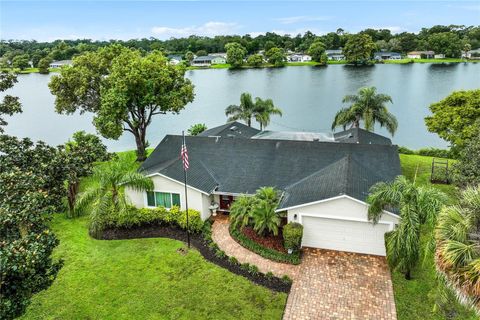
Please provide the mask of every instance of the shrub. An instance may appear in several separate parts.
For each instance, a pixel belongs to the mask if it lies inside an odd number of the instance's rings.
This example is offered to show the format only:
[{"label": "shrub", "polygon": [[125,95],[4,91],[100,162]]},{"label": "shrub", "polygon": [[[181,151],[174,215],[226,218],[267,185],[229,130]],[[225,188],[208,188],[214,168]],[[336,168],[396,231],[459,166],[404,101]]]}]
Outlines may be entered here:
[{"label": "shrub", "polygon": [[235,264],[239,264],[238,260],[233,256],[230,256],[228,259],[230,263]]},{"label": "shrub", "polygon": [[218,258],[222,258],[222,259],[226,257],[227,256],[225,252],[221,250],[217,250],[215,253],[215,256]]},{"label": "shrub", "polygon": [[297,251],[300,249],[302,237],[303,235],[303,226],[299,223],[295,222],[291,222],[286,225],[283,228],[284,247],[288,250],[289,249],[293,249],[291,250]]},{"label": "shrub", "polygon": [[230,225],[229,231],[231,236],[240,244],[244,247],[256,253],[265,258],[275,261],[293,264],[300,264],[300,252],[295,252],[292,254],[288,254],[264,247],[246,236],[236,228],[234,228]]},{"label": "shrub", "polygon": [[242,263],[240,266],[241,269],[248,272],[250,269],[250,264],[248,263]]},{"label": "shrub", "polygon": [[289,276],[285,275],[280,279],[286,283],[291,284],[292,282],[292,280]]},{"label": "shrub", "polygon": [[272,279],[276,276],[270,271],[266,273],[265,275],[268,279]]},{"label": "shrub", "polygon": [[[189,230],[192,232],[199,232],[202,230],[203,224],[199,211],[191,209],[189,209],[188,212],[188,218]],[[187,229],[187,220],[186,211],[181,211],[178,216],[177,221],[178,225],[183,229]]]},{"label": "shrub", "polygon": [[248,272],[253,275],[258,275],[259,273],[259,268],[255,265],[250,265],[248,269]]},{"label": "shrub", "polygon": [[398,152],[402,154],[412,154],[417,155],[434,157],[441,158],[456,158],[456,154],[449,149],[429,148],[424,148],[417,150],[412,150],[406,147],[398,147]]}]

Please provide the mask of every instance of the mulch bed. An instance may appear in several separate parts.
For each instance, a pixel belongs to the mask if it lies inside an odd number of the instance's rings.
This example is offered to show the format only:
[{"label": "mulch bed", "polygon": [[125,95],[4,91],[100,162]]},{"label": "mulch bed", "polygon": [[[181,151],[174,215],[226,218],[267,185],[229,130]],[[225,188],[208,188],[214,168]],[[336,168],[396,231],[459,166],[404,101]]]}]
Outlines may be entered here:
[{"label": "mulch bed", "polygon": [[278,251],[282,253],[287,253],[283,245],[283,238],[280,231],[277,236],[272,235],[268,235],[264,237],[259,235],[254,231],[252,227],[248,226],[242,228],[241,231],[244,235],[264,247]]},{"label": "mulch bed", "polygon": [[[196,233],[190,235],[191,245],[199,251],[205,259],[236,274],[244,277],[257,284],[278,292],[290,293],[291,283],[288,283],[277,277],[267,277],[264,273],[252,274],[241,268],[239,264],[232,263],[228,259],[228,257],[222,258],[216,256],[214,251],[208,247],[208,242],[204,239],[202,234]],[[178,227],[169,225],[145,225],[137,227],[112,229],[104,230],[101,239],[104,240],[116,240],[142,238],[155,238],[162,237],[187,242],[187,237],[186,232]]]}]

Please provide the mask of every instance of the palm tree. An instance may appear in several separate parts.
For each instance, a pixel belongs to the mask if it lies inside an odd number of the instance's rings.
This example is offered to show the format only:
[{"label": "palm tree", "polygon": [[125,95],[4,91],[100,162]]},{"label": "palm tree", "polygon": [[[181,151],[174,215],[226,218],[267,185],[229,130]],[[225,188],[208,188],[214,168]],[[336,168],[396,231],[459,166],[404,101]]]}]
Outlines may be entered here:
[{"label": "palm tree", "polygon": [[385,94],[376,94],[376,87],[366,87],[360,89],[357,95],[349,95],[345,96],[342,102],[345,103],[351,103],[350,107],[340,109],[336,114],[332,126],[332,130],[341,125],[345,130],[348,125],[354,128],[360,128],[360,121],[363,121],[365,129],[369,131],[374,131],[374,126],[376,122],[382,127],[386,127],[390,134],[393,136],[398,126],[398,122],[394,115],[389,112],[385,104],[389,102],[392,103],[392,100],[390,96]]},{"label": "palm tree", "polygon": [[437,214],[442,206],[446,201],[446,196],[436,189],[429,187],[419,187],[409,181],[403,176],[398,176],[393,182],[389,183],[380,182],[374,185],[371,189],[367,201],[369,204],[368,213],[368,217],[374,224],[378,222],[384,210],[395,208],[399,211],[401,218],[400,222],[397,228],[386,236],[387,259],[392,266],[404,273],[407,280],[411,280],[411,271],[417,263],[419,259],[420,247],[420,230],[423,224],[427,227],[427,230],[432,230],[436,224]]},{"label": "palm tree", "polygon": [[267,232],[272,232],[275,236],[277,235],[281,220],[276,210],[278,205],[279,199],[279,192],[272,187],[262,187],[257,191],[255,196],[257,200],[256,204],[253,211],[253,215],[254,229],[258,234],[263,235]]},{"label": "palm tree", "polygon": [[88,210],[90,213],[90,233],[95,236],[99,234],[109,219],[116,219],[129,213],[129,207],[124,192],[125,188],[127,187],[137,191],[149,191],[153,189],[153,184],[152,180],[141,173],[137,171],[136,165],[127,159],[122,158],[120,159],[108,162],[95,168],[92,177],[92,183],[80,196],[76,204],[75,210],[82,214]]},{"label": "palm tree", "polygon": [[435,233],[435,238],[437,243],[436,250],[436,262],[437,268],[445,277],[447,282],[453,285],[457,294],[464,300],[472,302],[478,312],[480,312],[480,230],[479,226],[480,222],[480,185],[475,188],[471,187],[464,190],[459,205],[444,207],[439,215],[438,224]]},{"label": "palm tree", "polygon": [[252,219],[253,210],[255,205],[255,201],[256,201],[255,197],[249,196],[244,195],[237,198],[232,204],[230,208],[230,214],[229,214],[232,227],[237,228],[238,226],[243,227],[249,224],[251,217]]},{"label": "palm tree", "polygon": [[251,121],[254,116],[255,108],[255,103],[253,102],[251,94],[247,93],[242,93],[240,97],[240,105],[231,105],[226,108],[225,112],[226,116],[229,116],[228,121],[233,121],[240,120],[245,121],[248,126],[251,127]]},{"label": "palm tree", "polygon": [[260,130],[262,130],[269,125],[270,121],[270,115],[277,115],[282,116],[282,111],[274,105],[273,100],[271,99],[262,100],[262,99],[256,96],[255,103],[255,109],[254,116],[256,120],[260,125]]}]

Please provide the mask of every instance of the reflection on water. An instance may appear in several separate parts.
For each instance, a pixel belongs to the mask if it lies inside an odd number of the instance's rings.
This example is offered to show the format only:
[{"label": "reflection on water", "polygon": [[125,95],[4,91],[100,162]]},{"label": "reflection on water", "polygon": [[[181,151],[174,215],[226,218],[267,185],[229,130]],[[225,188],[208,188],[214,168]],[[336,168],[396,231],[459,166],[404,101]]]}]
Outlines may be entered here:
[{"label": "reflection on water", "polygon": [[[415,148],[430,146],[445,147],[445,142],[426,130],[423,118],[429,114],[428,105],[443,98],[454,90],[480,88],[480,64],[462,64],[415,64],[397,65],[389,64],[358,68],[341,65],[331,65],[327,67],[297,67],[238,70],[215,69],[187,71],[187,75],[195,85],[195,100],[178,115],[161,115],[156,117],[148,130],[148,139],[153,147],[168,133],[178,134],[194,123],[204,123],[210,127],[226,122],[224,111],[228,105],[239,103],[239,97],[242,92],[250,92],[254,97],[271,98],[283,111],[283,118],[274,117],[268,129],[275,130],[318,131],[329,132],[334,115],[342,105],[342,98],[347,94],[353,94],[360,88],[366,86],[376,86],[379,92],[389,94],[392,98],[394,103],[389,110],[397,116],[399,123],[399,128],[393,140],[397,144]],[[7,93],[19,96],[24,107],[24,112],[9,119],[8,133],[20,136],[26,136],[36,140],[40,139],[54,145],[63,143],[77,130],[95,131],[91,123],[92,116],[88,114],[65,116],[54,113],[54,98],[48,90],[48,82],[51,75],[30,74],[19,76],[19,83]],[[117,141],[107,140],[107,144],[111,150],[121,150],[134,148],[135,144],[132,136],[126,134]],[[378,133],[387,134],[385,130],[378,128]]]}]

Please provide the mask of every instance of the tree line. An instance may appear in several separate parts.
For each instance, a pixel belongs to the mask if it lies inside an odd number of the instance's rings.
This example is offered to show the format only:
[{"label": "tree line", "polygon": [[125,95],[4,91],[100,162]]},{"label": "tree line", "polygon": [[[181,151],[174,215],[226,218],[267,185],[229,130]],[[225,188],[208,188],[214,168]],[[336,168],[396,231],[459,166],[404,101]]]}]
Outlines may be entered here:
[{"label": "tree line", "polygon": [[369,28],[356,33],[350,33],[341,28],[323,35],[317,35],[309,31],[296,35],[281,35],[271,32],[254,37],[250,35],[226,35],[211,37],[197,36],[193,35],[185,38],[173,38],[166,40],[161,40],[154,38],[133,39],[125,41],[120,40],[100,41],[95,41],[87,39],[69,40],[58,40],[51,42],[38,42],[34,40],[0,40],[0,67],[4,68],[11,67],[23,69],[28,67],[31,63],[35,67],[45,67],[50,61],[71,59],[75,56],[87,52],[95,51],[101,48],[114,44],[118,44],[145,52],[158,50],[168,54],[177,54],[186,55],[188,51],[199,56],[219,52],[225,52],[227,43],[239,43],[245,50],[246,55],[252,55],[262,50],[266,52],[276,47],[284,51],[289,50],[303,52],[307,52],[315,41],[320,41],[326,49],[335,49],[344,48],[349,40],[356,35],[368,35],[374,44],[374,49],[392,51],[403,53],[416,50],[432,50],[452,58],[459,57],[465,48],[480,48],[480,26],[448,25],[450,26],[437,25],[430,28],[422,28],[419,33],[404,32],[393,34],[389,29],[375,29]]}]

